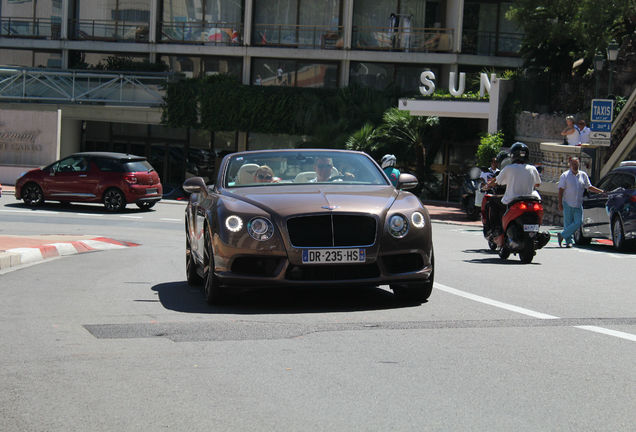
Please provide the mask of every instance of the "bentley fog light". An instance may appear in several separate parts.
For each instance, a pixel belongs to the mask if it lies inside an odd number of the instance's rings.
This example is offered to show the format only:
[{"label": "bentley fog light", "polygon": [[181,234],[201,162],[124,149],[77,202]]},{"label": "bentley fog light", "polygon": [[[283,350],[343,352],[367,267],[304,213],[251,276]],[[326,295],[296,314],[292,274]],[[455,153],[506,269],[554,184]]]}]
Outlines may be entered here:
[{"label": "bentley fog light", "polygon": [[414,212],[411,216],[411,221],[414,227],[419,228],[423,228],[425,224],[425,220],[423,215],[419,212]]},{"label": "bentley fog light", "polygon": [[226,218],[225,223],[226,228],[230,231],[235,233],[236,232],[240,231],[243,226],[243,222],[241,218],[240,217],[235,215],[231,215]]},{"label": "bentley fog light", "polygon": [[393,215],[389,220],[389,231],[392,236],[398,238],[402,238],[407,234],[408,230],[408,222],[404,216],[400,215]]},{"label": "bentley fog light", "polygon": [[251,219],[247,226],[247,229],[250,236],[256,240],[263,241],[270,239],[273,235],[274,229],[272,222],[265,218],[259,217]]}]

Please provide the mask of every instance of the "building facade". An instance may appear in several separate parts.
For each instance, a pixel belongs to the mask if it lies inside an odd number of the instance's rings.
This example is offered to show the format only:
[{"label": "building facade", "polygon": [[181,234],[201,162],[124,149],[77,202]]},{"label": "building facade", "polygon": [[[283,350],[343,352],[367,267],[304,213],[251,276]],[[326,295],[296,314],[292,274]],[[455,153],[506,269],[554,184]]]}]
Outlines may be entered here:
[{"label": "building facade", "polygon": [[[27,117],[15,111],[57,112],[57,143],[46,134],[30,135],[34,149],[55,146],[40,155],[17,156],[24,149],[5,138],[4,157],[0,153],[0,165],[17,167],[11,172],[42,163],[42,154],[61,156],[79,150],[109,150],[147,155],[167,185],[179,185],[185,176],[197,174],[210,177],[216,155],[225,151],[296,146],[302,137],[270,136],[235,130],[211,135],[205,131],[168,128],[160,125],[161,99],[123,99],[104,95],[105,87],[134,86],[130,92],[150,92],[148,80],[161,78],[164,73],[178,72],[190,78],[226,72],[238,76],[244,84],[325,88],[345,87],[353,83],[380,89],[394,84],[407,94],[417,93],[421,71],[432,70],[440,79],[440,86],[448,85],[449,72],[469,72],[519,67],[520,32],[504,15],[512,2],[493,0],[171,0],[0,0],[0,66],[15,72],[0,76],[0,83],[21,82],[23,89],[33,83],[54,82],[18,96],[0,88],[0,137],[17,136],[34,126],[8,120]],[[106,73],[129,69],[131,78],[114,76],[110,85],[88,73]],[[73,89],[58,98],[49,94],[72,80]],[[10,184],[10,177],[0,179]],[[20,79],[15,70],[23,71]]]}]

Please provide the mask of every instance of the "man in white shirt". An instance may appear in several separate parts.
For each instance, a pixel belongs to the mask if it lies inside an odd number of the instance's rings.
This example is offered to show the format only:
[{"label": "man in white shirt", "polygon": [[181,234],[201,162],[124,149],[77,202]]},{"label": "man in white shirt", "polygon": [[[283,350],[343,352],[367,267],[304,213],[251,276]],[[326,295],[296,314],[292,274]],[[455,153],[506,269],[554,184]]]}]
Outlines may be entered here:
[{"label": "man in white shirt", "polygon": [[577,124],[579,132],[579,138],[580,144],[588,144],[590,141],[590,136],[591,130],[590,128],[586,126],[586,124],[585,120],[581,119],[580,119]]},{"label": "man in white shirt", "polygon": [[596,193],[602,193],[603,191],[591,185],[589,178],[585,172],[579,170],[580,162],[577,157],[572,157],[569,162],[570,169],[561,174],[558,185],[559,190],[558,195],[558,202],[559,210],[563,212],[563,230],[557,236],[560,248],[564,239],[566,243],[566,247],[572,247],[572,236],[582,223],[583,217],[583,195],[586,190]]},{"label": "man in white shirt", "polygon": [[520,196],[533,196],[540,199],[540,196],[535,189],[541,184],[541,179],[536,167],[527,163],[529,156],[529,148],[523,143],[517,142],[510,148],[510,155],[512,163],[503,168],[500,173],[489,182],[489,186],[500,185],[506,185],[505,192],[499,203],[495,197],[488,201],[492,203],[490,214],[490,222],[491,228],[497,228],[501,229],[501,219],[505,210],[505,206]]}]

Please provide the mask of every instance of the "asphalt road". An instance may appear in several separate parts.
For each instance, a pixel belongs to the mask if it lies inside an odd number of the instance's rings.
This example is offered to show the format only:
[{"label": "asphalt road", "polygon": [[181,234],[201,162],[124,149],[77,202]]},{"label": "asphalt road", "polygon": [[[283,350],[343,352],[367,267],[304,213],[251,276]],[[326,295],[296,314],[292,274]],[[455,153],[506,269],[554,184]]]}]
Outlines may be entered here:
[{"label": "asphalt road", "polygon": [[409,305],[398,303],[387,288],[339,290],[273,290],[244,293],[226,307],[207,307],[199,290],[186,286],[184,271],[183,205],[161,203],[148,213],[132,209],[119,215],[105,214],[101,206],[49,206],[37,211],[26,210],[10,196],[0,198],[0,234],[88,234],[136,243],[138,247],[63,257],[0,275],[0,389],[0,431],[88,431],[141,430],[212,431],[388,431],[511,431],[563,430],[630,431],[636,423],[636,292],[630,275],[636,261],[636,254],[618,254],[605,245],[560,250],[554,241],[540,251],[531,265],[521,265],[516,257],[504,262],[488,251],[478,228],[437,223],[433,227],[436,258],[436,288],[427,304]]}]

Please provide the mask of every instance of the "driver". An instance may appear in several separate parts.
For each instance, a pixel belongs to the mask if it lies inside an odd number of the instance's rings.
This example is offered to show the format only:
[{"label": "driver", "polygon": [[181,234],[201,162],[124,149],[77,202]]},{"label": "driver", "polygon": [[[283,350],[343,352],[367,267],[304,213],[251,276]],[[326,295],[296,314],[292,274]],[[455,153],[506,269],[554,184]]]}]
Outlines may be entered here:
[{"label": "driver", "polygon": [[501,230],[501,219],[506,210],[506,206],[516,198],[522,196],[527,196],[531,195],[540,198],[539,193],[535,190],[541,183],[541,179],[536,167],[527,163],[529,156],[529,150],[526,144],[519,142],[515,142],[510,149],[510,156],[512,163],[503,168],[497,176],[492,178],[488,183],[489,187],[500,185],[505,185],[506,189],[503,197],[495,196],[489,201],[490,205],[489,212],[489,223],[491,229]]},{"label": "driver", "polygon": [[323,156],[315,158],[314,169],[316,173],[316,178],[309,181],[312,182],[326,182],[330,181],[331,176],[333,167],[333,162],[332,158],[328,157],[321,157]]}]

